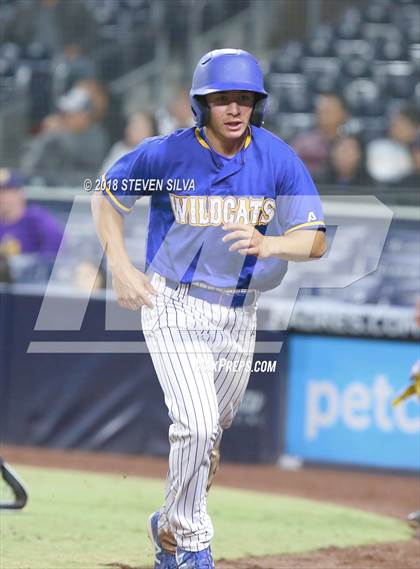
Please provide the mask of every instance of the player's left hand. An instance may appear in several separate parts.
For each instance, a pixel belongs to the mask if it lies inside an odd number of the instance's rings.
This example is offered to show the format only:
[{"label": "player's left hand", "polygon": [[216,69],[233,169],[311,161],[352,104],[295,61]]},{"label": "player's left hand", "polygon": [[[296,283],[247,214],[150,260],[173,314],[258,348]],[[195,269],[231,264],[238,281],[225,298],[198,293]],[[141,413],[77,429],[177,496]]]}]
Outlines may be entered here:
[{"label": "player's left hand", "polygon": [[265,236],[252,225],[248,224],[234,224],[232,223],[223,225],[224,230],[230,232],[222,238],[224,242],[235,241],[229,248],[229,251],[238,251],[242,256],[253,255],[260,259],[266,259],[271,256],[270,243],[270,237]]}]

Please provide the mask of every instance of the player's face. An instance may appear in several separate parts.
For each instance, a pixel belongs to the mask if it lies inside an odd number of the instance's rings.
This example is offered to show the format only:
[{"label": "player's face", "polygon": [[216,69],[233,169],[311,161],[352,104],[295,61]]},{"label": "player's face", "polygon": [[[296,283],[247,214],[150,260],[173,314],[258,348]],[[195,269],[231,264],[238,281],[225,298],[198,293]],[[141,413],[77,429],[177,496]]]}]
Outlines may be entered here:
[{"label": "player's face", "polygon": [[7,222],[11,222],[16,220],[21,214],[25,206],[25,199],[22,191],[18,189],[12,188],[8,188],[0,190],[0,220]]},{"label": "player's face", "polygon": [[249,123],[253,109],[255,97],[254,93],[247,91],[222,91],[205,96],[210,109],[210,120],[208,126],[217,136],[233,141],[242,137]]},{"label": "player's face", "polygon": [[319,127],[327,132],[331,131],[335,135],[336,129],[347,120],[347,114],[345,109],[339,98],[332,95],[322,95],[318,97],[316,105],[316,116]]}]

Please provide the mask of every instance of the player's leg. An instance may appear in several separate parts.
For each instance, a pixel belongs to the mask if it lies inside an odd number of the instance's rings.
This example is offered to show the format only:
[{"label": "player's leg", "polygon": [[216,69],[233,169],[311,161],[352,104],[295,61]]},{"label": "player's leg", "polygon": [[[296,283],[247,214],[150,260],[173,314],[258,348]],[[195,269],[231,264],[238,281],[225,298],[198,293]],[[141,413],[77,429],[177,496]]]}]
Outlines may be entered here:
[{"label": "player's leg", "polygon": [[213,357],[202,338],[198,325],[202,319],[197,313],[188,313],[189,308],[184,305],[177,292],[170,298],[162,294],[155,300],[155,309],[142,310],[142,319],[145,336],[162,389],[172,422],[169,435],[171,444],[167,490],[167,497],[163,508],[160,525],[168,523],[175,534],[178,545],[190,551],[198,551],[207,547],[213,534],[212,524],[206,510],[206,489],[211,453],[218,430],[219,418],[216,393],[214,387],[212,365]]},{"label": "player's leg", "polygon": [[231,310],[222,328],[223,332],[220,338],[220,344],[216,347],[219,351],[215,353],[215,385],[220,417],[220,428],[216,445],[219,446],[223,430],[230,427],[243,399],[250,376],[255,346],[256,326],[256,314],[253,306],[248,308]]},{"label": "player's leg", "polygon": [[256,327],[256,308],[252,306],[241,309],[231,309],[217,305],[207,305],[206,312],[210,325],[206,335],[206,340],[214,355],[214,378],[220,417],[218,435],[210,457],[210,467],[207,485],[207,492],[209,491],[220,463],[220,447],[223,430],[230,427],[242,401],[250,376],[255,345]]},{"label": "player's leg", "polygon": [[[213,534],[211,522],[206,510],[206,487],[210,462],[210,453],[217,435],[218,423],[217,401],[214,394],[213,410],[208,408],[206,402],[202,402],[202,396],[207,397],[206,393],[199,393],[206,382],[191,380],[182,370],[194,366],[194,358],[190,356],[186,358],[181,354],[163,355],[152,356],[158,377],[165,395],[165,399],[172,422],[169,432],[171,446],[169,458],[169,469],[165,502],[161,510],[160,530],[174,532],[178,545],[192,551],[207,548]],[[154,339],[145,334],[150,349],[158,352],[165,333],[154,332]],[[172,348],[166,339],[168,349]]]},{"label": "player's leg", "polygon": [[230,427],[242,401],[250,376],[255,345],[256,325],[256,315],[254,307],[241,310],[232,310],[216,306],[210,308],[212,315],[211,321],[212,325],[207,335],[207,340],[213,352],[215,362],[214,367],[215,371],[214,378],[220,416],[218,433],[216,441],[210,456],[210,466],[207,484],[207,492],[209,491],[219,467],[221,438],[224,430]]}]

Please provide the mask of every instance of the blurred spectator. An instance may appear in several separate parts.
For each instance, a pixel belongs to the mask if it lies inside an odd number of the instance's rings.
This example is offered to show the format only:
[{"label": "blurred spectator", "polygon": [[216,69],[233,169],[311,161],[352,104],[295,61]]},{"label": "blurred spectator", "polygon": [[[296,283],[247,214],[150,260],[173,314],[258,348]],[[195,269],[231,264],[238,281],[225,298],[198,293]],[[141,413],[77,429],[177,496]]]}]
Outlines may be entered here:
[{"label": "blurred spectator", "polygon": [[416,147],[416,140],[419,135],[420,119],[420,113],[418,108],[414,105],[410,104],[398,110],[391,118],[388,137],[374,140],[368,144],[367,151],[367,167],[369,175],[376,181],[387,184],[400,183],[403,179],[408,179],[415,174],[415,162],[416,156],[412,149]]},{"label": "blurred spectator", "polygon": [[92,101],[92,117],[95,122],[102,122],[106,117],[109,106],[109,96],[104,86],[95,78],[78,80],[74,87],[79,87],[87,91]]},{"label": "blurred spectator", "polygon": [[48,256],[55,256],[59,248],[63,234],[63,230],[52,215],[39,206],[28,206],[22,189],[23,179],[17,172],[6,169],[0,169],[0,253],[7,257],[23,254],[38,253]]},{"label": "blurred spectator", "polygon": [[111,94],[103,83],[96,79],[91,78],[80,80],[75,83],[74,87],[81,87],[87,90],[92,100],[93,106],[93,118],[95,122],[101,123],[106,132],[111,143],[114,143],[119,140],[124,129],[125,121],[122,115],[121,110],[122,102]]},{"label": "blurred spectator", "polygon": [[44,131],[33,140],[22,161],[22,166],[26,175],[32,179],[37,178],[42,183],[55,186],[70,186],[79,187],[85,178],[91,178],[95,176],[104,157],[108,146],[108,138],[102,126],[94,123],[94,105],[89,93],[83,87],[76,87],[60,98],[57,105],[59,114],[48,117],[44,122]]},{"label": "blurred spectator", "polygon": [[167,110],[166,110],[158,116],[159,129],[159,133],[163,135],[167,134],[181,128],[191,128],[194,124],[189,97],[189,90],[183,87],[178,87],[174,97],[172,97],[171,102]]},{"label": "blurred spectator", "polygon": [[157,123],[155,117],[150,113],[139,111],[132,114],[128,119],[124,134],[124,139],[115,143],[110,150],[102,165],[99,173],[100,175],[106,172],[110,167],[114,163],[125,154],[129,152],[146,138],[152,137],[157,135]]},{"label": "blurred spectator", "polygon": [[328,184],[333,184],[345,187],[350,186],[364,185],[368,182],[368,178],[365,166],[364,148],[361,139],[356,135],[351,135],[338,136],[333,142],[330,151],[329,162],[326,175],[321,181]]},{"label": "blurred spectator", "polygon": [[317,180],[322,179],[326,174],[329,153],[333,141],[341,132],[342,128],[348,120],[348,113],[344,101],[338,94],[332,93],[326,93],[318,96],[316,103],[315,113],[316,121],[316,128],[307,132],[298,134],[291,142],[292,146],[307,166],[313,177]]},{"label": "blurred spectator", "polygon": [[92,65],[86,57],[96,44],[98,31],[96,22],[84,2],[75,2],[67,0],[37,0],[22,2],[18,4],[13,16],[5,31],[5,41],[13,42],[26,47],[32,44],[42,45],[52,56],[62,59],[72,66],[75,72],[78,68],[80,77],[91,74]]},{"label": "blurred spectator", "polygon": [[30,93],[28,114],[32,134],[38,132],[41,120],[52,111],[51,110],[55,94],[61,94],[70,89],[78,79],[95,77],[96,69],[92,56],[92,52],[98,41],[98,28],[95,20],[85,1],[57,0],[23,0],[15,3],[4,25],[0,32],[2,42],[9,42],[9,50],[16,48],[24,63],[22,77],[27,76],[27,88]]}]

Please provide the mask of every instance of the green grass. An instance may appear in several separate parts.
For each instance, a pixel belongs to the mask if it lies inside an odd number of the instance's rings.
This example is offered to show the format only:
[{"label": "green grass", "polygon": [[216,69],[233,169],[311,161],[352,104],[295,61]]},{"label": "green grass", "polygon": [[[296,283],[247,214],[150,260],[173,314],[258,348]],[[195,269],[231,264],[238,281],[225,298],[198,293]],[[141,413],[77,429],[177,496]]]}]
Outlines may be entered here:
[{"label": "green grass", "polygon": [[[141,478],[37,468],[19,467],[18,471],[30,490],[30,500],[26,509],[20,513],[0,513],[0,569],[99,569],[107,564],[118,563],[134,566],[152,566],[153,557],[146,533],[146,521],[149,514],[160,504],[163,494],[163,482]],[[213,550],[215,558],[230,559],[245,556],[303,552],[332,545],[339,547],[410,539],[411,531],[401,521],[355,510],[308,500],[214,487],[211,492],[209,507],[216,530]]]}]

